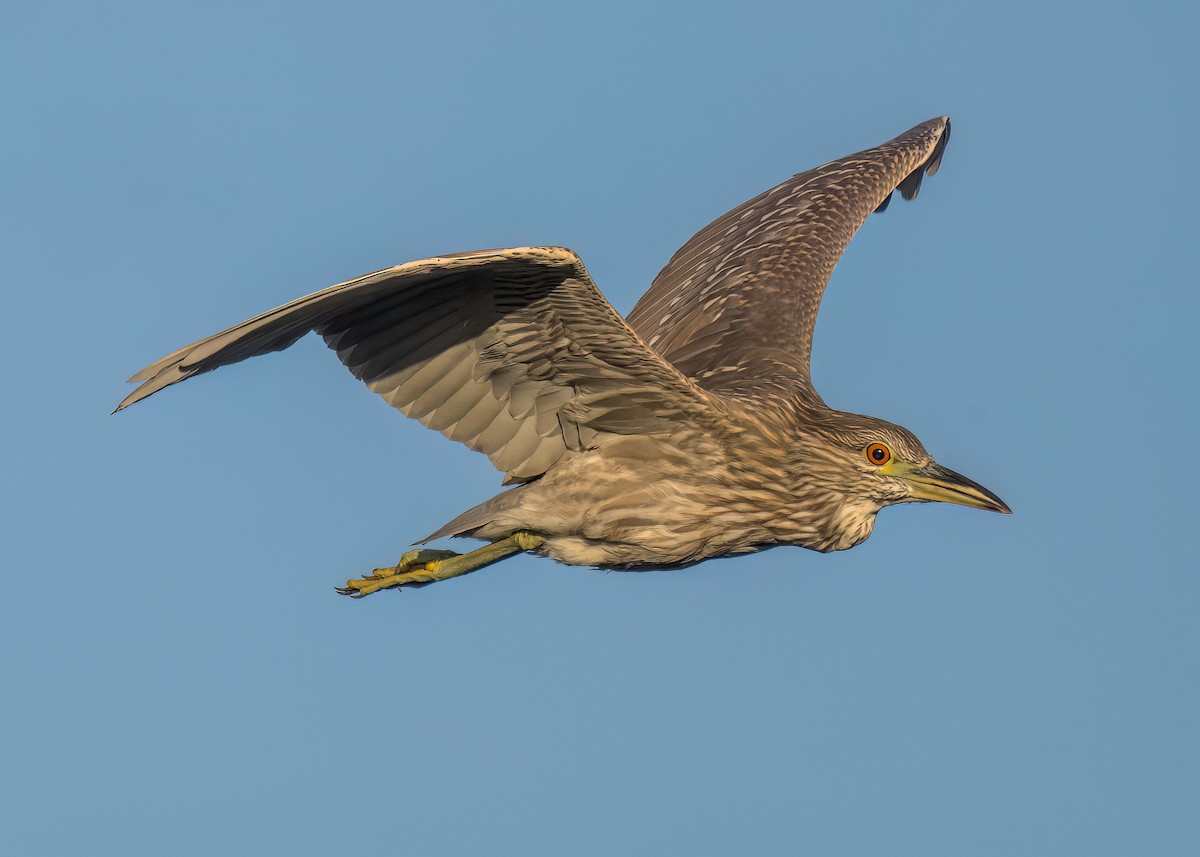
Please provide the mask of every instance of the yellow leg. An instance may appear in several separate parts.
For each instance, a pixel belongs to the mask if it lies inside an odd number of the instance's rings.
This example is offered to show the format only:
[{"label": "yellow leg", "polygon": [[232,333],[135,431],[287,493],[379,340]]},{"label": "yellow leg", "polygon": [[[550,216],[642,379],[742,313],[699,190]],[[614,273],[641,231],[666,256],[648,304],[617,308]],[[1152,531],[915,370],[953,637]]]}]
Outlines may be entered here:
[{"label": "yellow leg", "polygon": [[541,537],[522,531],[465,554],[459,554],[449,551],[419,549],[405,553],[395,567],[378,568],[360,580],[348,580],[346,586],[337,588],[339,594],[360,598],[383,589],[407,586],[417,587],[469,573],[517,553],[534,549],[545,541]]}]

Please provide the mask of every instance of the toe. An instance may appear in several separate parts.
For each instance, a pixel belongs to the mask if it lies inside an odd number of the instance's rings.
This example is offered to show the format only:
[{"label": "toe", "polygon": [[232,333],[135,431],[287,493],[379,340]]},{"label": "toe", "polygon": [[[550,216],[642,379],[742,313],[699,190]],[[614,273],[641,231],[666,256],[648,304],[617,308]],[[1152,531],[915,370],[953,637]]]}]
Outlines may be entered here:
[{"label": "toe", "polygon": [[358,580],[352,579],[347,581],[346,586],[342,587],[334,587],[339,594],[349,596],[355,598],[361,598],[378,590],[383,588],[378,581],[369,579]]}]

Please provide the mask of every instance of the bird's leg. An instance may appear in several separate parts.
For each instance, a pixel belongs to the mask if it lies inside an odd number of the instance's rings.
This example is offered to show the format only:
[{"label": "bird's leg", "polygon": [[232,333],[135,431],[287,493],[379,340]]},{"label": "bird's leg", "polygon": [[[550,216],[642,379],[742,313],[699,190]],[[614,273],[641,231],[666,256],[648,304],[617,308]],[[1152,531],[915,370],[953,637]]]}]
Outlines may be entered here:
[{"label": "bird's leg", "polygon": [[517,553],[534,549],[543,543],[543,538],[528,532],[519,531],[507,537],[465,554],[448,551],[421,549],[406,552],[395,567],[378,568],[360,580],[348,580],[346,586],[336,588],[340,594],[358,598],[386,588],[409,586],[421,586],[469,573]]}]

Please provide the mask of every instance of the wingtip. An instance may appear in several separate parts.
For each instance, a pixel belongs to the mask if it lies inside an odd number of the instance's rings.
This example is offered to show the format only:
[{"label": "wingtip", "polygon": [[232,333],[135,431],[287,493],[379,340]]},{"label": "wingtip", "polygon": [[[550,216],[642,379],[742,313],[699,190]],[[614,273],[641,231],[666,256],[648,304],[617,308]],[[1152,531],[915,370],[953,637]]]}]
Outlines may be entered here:
[{"label": "wingtip", "polygon": [[916,198],[920,191],[922,182],[925,176],[932,176],[936,174],[940,166],[950,135],[950,120],[948,116],[942,116],[924,123],[925,127],[941,125],[940,130],[928,157],[914,170],[898,184],[897,189],[904,200],[910,201]]},{"label": "wingtip", "polygon": [[114,415],[122,411],[139,400],[143,397],[138,395],[138,391],[135,391],[123,399],[116,407],[109,416]]},{"label": "wingtip", "polygon": [[171,385],[168,383],[156,383],[152,380],[144,382],[121,401],[112,413],[115,414],[144,399],[152,395],[165,387]]},{"label": "wingtip", "polygon": [[940,167],[944,153],[950,137],[951,131],[951,124],[949,116],[941,116],[939,119],[943,126],[941,133],[937,142],[929,158],[926,163],[925,170],[926,175],[931,176],[935,175]]}]

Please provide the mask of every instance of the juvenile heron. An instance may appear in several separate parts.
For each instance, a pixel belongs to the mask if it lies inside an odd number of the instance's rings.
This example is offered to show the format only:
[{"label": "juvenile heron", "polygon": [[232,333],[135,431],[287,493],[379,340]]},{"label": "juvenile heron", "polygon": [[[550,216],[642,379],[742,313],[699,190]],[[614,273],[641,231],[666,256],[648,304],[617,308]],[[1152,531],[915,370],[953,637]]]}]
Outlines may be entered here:
[{"label": "juvenile heron", "polygon": [[286,348],[310,331],[318,332],[353,374],[402,413],[488,456],[514,487],[460,515],[420,543],[445,536],[469,536],[489,543],[466,555],[420,548],[338,590],[357,598],[390,587],[417,586],[468,573],[517,552],[531,551],[567,564],[633,570],[680,568],[708,559],[790,544],[824,552],[854,547],[869,536],[879,509],[895,503],[940,501],[1007,513],[1010,508],[984,487],[936,463],[910,431],[883,420],[829,409],[811,386],[809,360],[815,319],[828,278],[850,239],[872,212],[884,210],[896,189],[904,199],[916,198],[923,176],[935,174],[950,134],[950,120],[940,116],[886,143],[799,174],[713,221],[678,250],[625,320],[605,300],[577,255],[564,247],[527,247],[453,254],[403,264],[329,287],[182,348],[132,376],[142,383],[117,410],[187,378],[258,355]]}]

